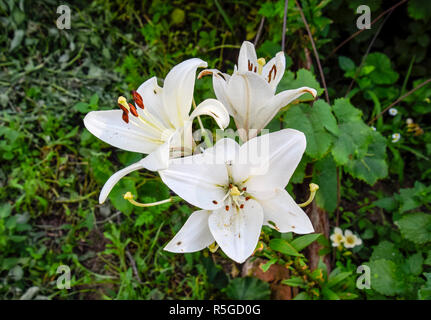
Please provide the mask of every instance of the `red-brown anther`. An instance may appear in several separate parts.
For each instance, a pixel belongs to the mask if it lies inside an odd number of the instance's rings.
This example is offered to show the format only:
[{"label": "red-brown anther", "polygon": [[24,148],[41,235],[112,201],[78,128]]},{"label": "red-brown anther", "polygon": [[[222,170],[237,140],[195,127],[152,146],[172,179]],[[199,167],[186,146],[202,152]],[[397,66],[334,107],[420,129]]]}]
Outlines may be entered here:
[{"label": "red-brown anther", "polygon": [[230,189],[234,187],[233,186],[230,182],[229,187]]},{"label": "red-brown anther", "polygon": [[128,114],[129,110],[126,109],[122,104],[118,104],[119,108],[122,109],[123,113],[124,113]]},{"label": "red-brown anther", "polygon": [[227,211],[229,211],[229,206],[227,204],[225,207],[226,212]]},{"label": "red-brown anther", "polygon": [[211,201],[214,202],[212,203],[217,205],[219,203],[215,200]]},{"label": "red-brown anther", "polygon": [[244,204],[241,204],[240,207],[242,210],[244,208]]},{"label": "red-brown anther", "polygon": [[253,65],[250,61],[249,59],[248,62],[248,70],[251,71],[253,70]]},{"label": "red-brown anther", "polygon": [[138,117],[138,113],[134,105],[130,103],[127,105],[129,105],[130,111],[135,117]]},{"label": "red-brown anther", "polygon": [[139,108],[144,109],[144,105],[142,97],[137,91],[132,91],[133,98],[135,102]]},{"label": "red-brown anther", "polygon": [[247,201],[251,198],[249,197],[247,197],[246,196],[245,201]]},{"label": "red-brown anther", "polygon": [[242,191],[246,191],[246,189],[248,188],[244,187],[243,186]]},{"label": "red-brown anther", "polygon": [[129,123],[129,119],[128,114],[129,113],[123,112],[122,117],[123,121],[127,123]]},{"label": "red-brown anther", "polygon": [[255,65],[254,67],[254,71],[256,74],[257,70],[257,67]]},{"label": "red-brown anther", "polygon": [[[268,77],[268,83],[270,83],[272,79],[275,79],[277,71],[276,65],[274,64],[270,70]],[[272,78],[272,73],[274,70],[274,75]]]}]

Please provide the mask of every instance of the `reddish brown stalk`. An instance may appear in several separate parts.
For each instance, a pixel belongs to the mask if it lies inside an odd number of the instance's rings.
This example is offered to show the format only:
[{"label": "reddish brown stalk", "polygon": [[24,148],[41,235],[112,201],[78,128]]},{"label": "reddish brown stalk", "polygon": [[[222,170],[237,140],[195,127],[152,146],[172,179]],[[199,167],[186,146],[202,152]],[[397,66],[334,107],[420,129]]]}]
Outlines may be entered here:
[{"label": "reddish brown stalk", "polygon": [[[365,30],[369,30],[367,29],[362,29],[360,30],[359,30],[350,36],[340,44],[328,55],[326,59],[330,58],[331,57],[343,46],[347,43]],[[385,15],[404,3],[408,1],[409,0],[402,0],[390,8],[381,13],[378,17],[371,22],[371,26],[372,25],[382,18]]]},{"label": "reddish brown stalk", "polygon": [[296,0],[296,4],[300,12],[300,14],[305,26],[312,45],[313,50],[318,67],[323,86],[324,86],[325,92],[325,97],[328,104],[330,104],[330,101],[328,92],[325,79],[318,52],[314,42],[312,34],[307,21],[305,17],[302,9],[299,4],[297,0]]}]

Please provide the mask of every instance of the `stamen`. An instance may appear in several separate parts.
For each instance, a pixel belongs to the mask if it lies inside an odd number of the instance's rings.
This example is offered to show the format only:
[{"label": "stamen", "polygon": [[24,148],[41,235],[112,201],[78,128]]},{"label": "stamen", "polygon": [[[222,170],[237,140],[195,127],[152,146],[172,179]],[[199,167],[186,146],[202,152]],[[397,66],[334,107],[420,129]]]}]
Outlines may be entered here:
[{"label": "stamen", "polygon": [[139,108],[144,109],[144,105],[142,97],[137,91],[132,91],[133,98],[135,102],[138,106]]},{"label": "stamen", "polygon": [[213,202],[213,204],[217,205],[219,203],[215,200],[211,201]]},{"label": "stamen", "polygon": [[244,208],[244,204],[241,204],[240,207],[242,210]]},{"label": "stamen", "polygon": [[253,72],[257,73],[255,72],[257,72],[257,67],[255,65],[254,68]]},{"label": "stamen", "polygon": [[230,209],[229,205],[226,205],[225,208],[226,211],[229,211],[229,207]]},{"label": "stamen", "polygon": [[209,246],[208,247],[208,248],[211,253],[215,253],[219,247],[217,243],[215,242],[214,242]]},{"label": "stamen", "polygon": [[249,197],[247,197],[246,196],[245,201],[247,201],[251,198]]},{"label": "stamen", "polygon": [[304,207],[311,203],[312,202],[319,187],[317,184],[312,183],[311,182],[309,186],[310,194],[309,199],[305,202],[301,204],[298,204],[299,207]]},{"label": "stamen", "polygon": [[246,191],[247,187],[243,187],[242,190],[242,191]]},{"label": "stamen", "polygon": [[253,70],[253,65],[250,61],[249,59],[248,62],[248,70],[251,71]]},{"label": "stamen", "polygon": [[238,196],[241,195],[241,194],[237,187],[236,186],[232,186],[230,191],[230,195],[234,196]]},{"label": "stamen", "polygon": [[123,111],[122,118],[124,122],[129,123],[129,119],[128,114],[127,112]]},{"label": "stamen", "polygon": [[172,202],[174,198],[170,198],[152,203],[140,203],[134,200],[133,198],[133,194],[130,192],[125,192],[127,193],[123,195],[124,199],[129,201],[132,204],[139,207],[148,207],[160,205],[166,203]]},{"label": "stamen", "polygon": [[[274,64],[270,70],[269,74],[268,75],[268,83],[269,83],[274,79],[275,79],[277,71],[276,65]],[[272,78],[272,73],[274,70],[274,75]]]},{"label": "stamen", "polygon": [[257,60],[258,66],[259,64],[258,70],[258,74],[262,74],[263,67],[266,63],[265,59],[264,58],[260,58]]},{"label": "stamen", "polygon": [[130,112],[136,117],[138,117],[139,116],[135,107],[130,103],[129,104]]}]

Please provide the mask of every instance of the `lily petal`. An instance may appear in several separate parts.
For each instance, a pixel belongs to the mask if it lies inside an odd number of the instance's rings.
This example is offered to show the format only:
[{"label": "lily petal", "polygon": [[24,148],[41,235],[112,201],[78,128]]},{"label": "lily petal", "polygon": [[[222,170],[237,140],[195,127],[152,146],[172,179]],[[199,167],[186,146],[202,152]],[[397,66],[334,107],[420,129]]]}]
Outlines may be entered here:
[{"label": "lily petal", "polygon": [[196,71],[198,67],[207,67],[207,63],[200,59],[196,58],[192,58],[177,65],[170,70],[165,79],[162,93],[163,97],[163,105],[166,115],[169,115],[169,119],[172,125],[176,128],[183,127],[184,121],[188,119],[193,97],[194,85],[195,83]]},{"label": "lily petal", "polygon": [[208,219],[212,211],[204,210],[200,210],[192,213],[186,222],[180,230],[170,242],[165,246],[164,250],[177,253],[194,252],[199,251],[210,245],[215,241],[209,229],[208,223]]},{"label": "lily petal", "polygon": [[262,74],[266,80],[272,88],[274,93],[276,90],[276,88],[283,76],[285,71],[285,57],[283,52],[278,52],[274,58],[273,58],[267,63],[263,66]]},{"label": "lily petal", "polygon": [[219,101],[215,99],[206,99],[197,106],[195,110],[191,113],[189,121],[193,121],[195,117],[203,115],[208,115],[212,117],[216,122],[218,126],[222,129],[226,128],[229,124],[230,120],[229,114],[223,104]]},{"label": "lily petal", "polygon": [[241,46],[238,59],[238,71],[244,73],[242,72],[253,71],[253,73],[256,67],[256,70],[258,66],[257,61],[257,57],[254,45],[250,42],[248,41],[244,41]]},{"label": "lily petal", "polygon": [[[226,88],[226,93],[229,98],[230,107],[242,140],[245,141],[257,135],[258,131],[264,127],[258,127],[261,122],[262,112],[274,96],[271,88],[260,75],[250,72],[244,73],[246,74],[238,73],[232,75]],[[253,133],[249,134],[249,129],[257,129]],[[241,134],[243,130],[245,130],[245,134]]]},{"label": "lily petal", "polygon": [[151,152],[157,148],[162,142],[156,134],[150,132],[143,126],[139,126],[131,116],[130,119],[130,123],[125,123],[122,119],[122,110],[110,110],[108,111],[94,111],[90,112],[85,116],[84,121],[85,127],[94,135],[101,140],[111,145],[124,150],[146,154]]},{"label": "lily petal", "polygon": [[228,176],[225,164],[214,163],[213,158],[206,155],[206,151],[204,153],[182,158],[173,159],[169,161],[169,167],[165,170],[159,171],[160,177],[165,184],[178,195],[186,201],[193,205],[203,209],[210,210],[218,208],[222,205],[221,201],[227,192],[222,188],[228,184]]},{"label": "lily petal", "polygon": [[[154,116],[162,123],[164,127],[169,128],[170,126],[169,118],[165,112],[163,106],[162,93],[163,89],[158,85],[156,77],[152,77],[140,85],[137,91],[141,96],[144,104],[145,109]],[[140,115],[143,111],[137,106],[137,110]]]},{"label": "lily petal", "polygon": [[141,160],[120,170],[115,173],[107,180],[102,189],[99,196],[99,202],[100,204],[104,203],[109,194],[117,182],[122,178],[128,174],[132,172],[143,168]]},{"label": "lily petal", "polygon": [[[257,137],[248,141],[241,146],[240,153],[240,159],[245,159],[252,154],[254,159],[258,164],[249,166],[252,171],[248,179],[245,184],[247,191],[266,192],[277,188],[284,189],[299,163],[306,148],[306,140],[305,136],[302,132],[292,129],[286,129]],[[256,150],[261,150],[260,154],[255,155]],[[245,178],[248,174],[241,173]]]},{"label": "lily petal", "polygon": [[298,234],[305,234],[314,232],[314,229],[308,216],[296,203],[286,190],[277,189],[273,198],[263,200],[257,199],[262,207],[264,214],[264,224],[273,228],[280,232],[294,232]]},{"label": "lily petal", "polygon": [[205,69],[198,74],[198,79],[206,75],[212,75],[213,85],[214,92],[217,98],[225,107],[231,116],[233,113],[229,97],[226,92],[229,79],[230,79],[230,75],[223,73],[216,69]]},{"label": "lily petal", "polygon": [[168,167],[169,163],[170,150],[172,143],[175,139],[180,133],[181,129],[178,129],[170,136],[166,142],[158,146],[155,150],[139,161],[117,172],[110,177],[103,187],[100,194],[99,199],[99,203],[103,203],[106,199],[112,189],[119,180],[126,175],[133,171],[138,170],[144,168],[151,171],[158,171],[166,169]]},{"label": "lily petal", "polygon": [[209,228],[217,243],[220,247],[230,258],[239,263],[243,263],[253,252],[258,242],[263,221],[263,215],[262,208],[256,201],[249,199],[244,205],[242,209],[231,207],[227,212],[224,207],[213,212],[210,216],[208,222]]}]

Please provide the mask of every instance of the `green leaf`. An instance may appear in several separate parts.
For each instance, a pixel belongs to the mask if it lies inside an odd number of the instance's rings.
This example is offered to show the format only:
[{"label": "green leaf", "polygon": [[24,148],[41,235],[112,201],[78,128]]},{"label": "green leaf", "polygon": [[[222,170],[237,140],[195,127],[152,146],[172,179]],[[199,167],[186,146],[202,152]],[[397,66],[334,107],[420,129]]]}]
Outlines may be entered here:
[{"label": "green leaf", "polygon": [[261,271],[265,272],[268,271],[269,268],[278,261],[278,258],[272,258],[274,259],[270,259],[269,261],[259,267],[263,270]]},{"label": "green leaf", "polygon": [[369,265],[371,273],[371,287],[379,293],[384,295],[391,296],[402,293],[405,285],[402,280],[401,272],[393,261],[382,259],[378,259],[380,260],[370,261]]},{"label": "green leaf", "polygon": [[336,208],[337,204],[337,182],[336,165],[331,155],[329,155],[324,158],[316,162],[313,168],[313,182],[319,185],[319,189],[316,195],[316,201],[319,207],[323,208],[329,212],[334,212]]},{"label": "green leaf", "polygon": [[389,260],[393,261],[397,263],[401,263],[404,259],[404,258],[400,251],[396,248],[394,244],[388,241],[384,240],[385,241],[381,241],[378,245],[374,247],[373,252],[370,258],[371,261],[383,259]]},{"label": "green leaf", "polygon": [[301,277],[294,276],[288,279],[282,280],[281,283],[292,287],[303,287],[305,286],[305,282],[304,281]]},{"label": "green leaf", "polygon": [[415,276],[417,276],[422,273],[422,267],[424,260],[421,253],[419,252],[417,253],[412,255],[407,258],[404,264],[405,270],[407,274],[411,274]]},{"label": "green leaf", "polygon": [[335,119],[332,114],[330,106],[322,100],[318,100],[312,107],[302,104],[292,107],[284,113],[284,120],[286,128],[293,128],[303,132],[306,136],[307,141],[306,154],[315,159],[321,158],[328,150],[334,139],[333,134],[338,134],[338,130]]},{"label": "green leaf", "polygon": [[376,67],[369,75],[369,77],[374,83],[379,84],[392,84],[396,82],[399,76],[398,73],[393,70],[391,66],[391,60],[384,53],[375,52],[368,55],[365,62],[365,65]]},{"label": "green leaf", "polygon": [[256,278],[248,277],[243,278],[236,278],[232,280],[226,288],[226,292],[227,296],[231,299],[240,300],[265,300],[269,299],[270,291],[269,284],[263,281]]},{"label": "green leaf", "polygon": [[431,2],[428,0],[410,0],[408,3],[408,12],[409,16],[416,20],[424,20],[426,23],[431,17]]},{"label": "green leaf", "polygon": [[340,297],[333,291],[327,287],[323,287],[322,289],[322,293],[325,298],[331,300],[340,300]]},{"label": "green leaf", "polygon": [[269,247],[273,250],[280,252],[287,255],[293,256],[297,256],[301,257],[302,256],[292,245],[292,244],[287,241],[283,239],[271,239],[269,243]]},{"label": "green leaf", "polygon": [[333,276],[334,272],[331,272],[329,279],[327,284],[329,288],[334,287],[345,279],[349,277],[352,273],[353,272],[341,272],[334,275]]},{"label": "green leaf", "polygon": [[353,71],[355,68],[355,63],[350,58],[343,56],[339,56],[338,60],[340,68],[345,71]]},{"label": "green leaf", "polygon": [[386,140],[382,137],[380,133],[374,131],[370,131],[370,135],[372,140],[364,157],[360,158],[354,158],[352,161],[348,162],[345,168],[346,172],[350,173],[354,177],[364,181],[370,185],[372,185],[379,179],[386,177],[388,173],[388,168],[387,164],[385,160],[386,152]]},{"label": "green leaf", "polygon": [[[300,69],[296,74],[296,80],[294,73],[290,71],[287,71],[277,87],[277,92],[280,92],[286,90],[292,89],[296,89],[304,86],[308,87],[313,88],[317,91],[317,95],[319,96],[325,91],[320,86],[320,85],[311,71],[304,69]],[[299,98],[298,101],[307,101],[314,100],[313,96],[307,92]]]},{"label": "green leaf", "polygon": [[293,300],[311,300],[310,296],[305,292],[301,292],[295,296]]},{"label": "green leaf", "polygon": [[127,215],[131,213],[134,207],[134,206],[124,199],[124,194],[129,191],[136,197],[137,195],[135,184],[133,180],[126,178],[122,178],[116,185],[112,190],[110,194],[109,193],[109,198],[115,208],[120,211]]},{"label": "green leaf", "polygon": [[394,222],[400,229],[402,235],[407,239],[417,244],[424,244],[431,241],[431,214],[421,213],[414,213],[403,216],[400,220]]},{"label": "green leaf", "polygon": [[369,134],[372,130],[361,120],[362,113],[360,110],[352,106],[348,100],[343,98],[335,100],[333,110],[337,118],[339,125],[339,134],[332,150],[332,154],[335,160],[338,165],[344,165],[350,161],[354,157],[360,158],[365,154],[369,141]]},{"label": "green leaf", "polygon": [[291,244],[298,252],[302,250],[315,241],[322,235],[320,234],[307,234],[294,239],[291,243]]}]

